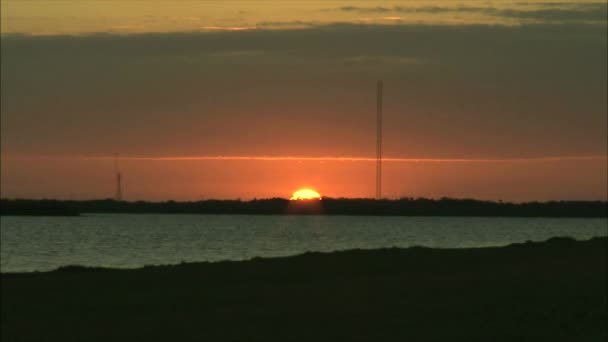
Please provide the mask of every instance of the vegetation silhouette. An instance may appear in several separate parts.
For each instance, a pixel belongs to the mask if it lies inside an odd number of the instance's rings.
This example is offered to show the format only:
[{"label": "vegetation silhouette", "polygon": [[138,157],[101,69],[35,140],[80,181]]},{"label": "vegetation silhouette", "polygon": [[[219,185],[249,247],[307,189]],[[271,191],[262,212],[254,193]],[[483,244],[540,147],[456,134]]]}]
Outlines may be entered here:
[{"label": "vegetation silhouette", "polygon": [[580,242],[569,238],[555,238],[544,242],[529,242],[502,247],[467,249],[435,249],[418,247],[403,249],[355,250],[330,253],[307,253],[299,256],[234,262],[188,263],[172,266],[152,266],[131,270],[108,269],[71,266],[45,273],[1,274],[0,341],[375,341],[605,341],[607,337],[606,276],[608,238],[597,238]]},{"label": "vegetation silhouette", "polygon": [[324,198],[320,200],[303,200],[293,201],[280,198],[245,200],[209,200],[190,202],[180,202],[172,201],[160,202],[100,200],[48,200],[2,199],[0,205],[0,215],[77,215],[81,213],[155,213],[178,214],[233,214],[266,215],[298,214],[305,215],[368,215],[391,216],[503,216],[526,217],[608,217],[608,201],[559,201],[515,203],[445,198],[437,199],[415,198],[404,198],[395,200],[383,199],[379,200],[363,198]]}]

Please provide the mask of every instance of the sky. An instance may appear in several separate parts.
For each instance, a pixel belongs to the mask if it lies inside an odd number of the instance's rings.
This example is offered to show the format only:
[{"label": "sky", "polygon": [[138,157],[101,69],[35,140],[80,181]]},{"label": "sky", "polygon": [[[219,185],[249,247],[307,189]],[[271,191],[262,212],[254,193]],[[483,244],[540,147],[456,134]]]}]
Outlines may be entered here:
[{"label": "sky", "polygon": [[114,153],[120,153],[119,169],[123,175],[123,193],[127,200],[196,200],[208,198],[243,198],[288,197],[299,188],[310,187],[330,197],[372,197],[375,193],[376,81],[384,81],[384,148],[383,194],[387,197],[453,197],[511,201],[607,199],[608,176],[607,67],[607,6],[605,1],[320,1],[229,1],[2,0],[1,5],[1,104],[1,196],[11,198],[105,198],[114,196]]}]

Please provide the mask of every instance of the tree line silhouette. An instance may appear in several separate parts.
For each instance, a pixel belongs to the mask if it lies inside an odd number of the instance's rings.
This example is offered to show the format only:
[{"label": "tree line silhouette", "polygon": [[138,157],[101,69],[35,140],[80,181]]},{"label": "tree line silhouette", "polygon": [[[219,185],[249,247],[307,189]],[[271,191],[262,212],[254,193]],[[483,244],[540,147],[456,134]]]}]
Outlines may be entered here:
[{"label": "tree line silhouette", "polygon": [[517,203],[446,198],[435,199],[419,198],[383,199],[379,200],[363,198],[325,198],[318,200],[293,201],[281,198],[245,200],[207,200],[187,202],[168,201],[160,202],[135,201],[131,202],[108,199],[98,200],[57,200],[1,199],[0,215],[70,216],[76,216],[83,213],[143,213],[184,214],[241,214],[264,215],[301,214],[348,215],[409,216],[501,216],[524,217],[608,217],[608,201],[558,201]]}]

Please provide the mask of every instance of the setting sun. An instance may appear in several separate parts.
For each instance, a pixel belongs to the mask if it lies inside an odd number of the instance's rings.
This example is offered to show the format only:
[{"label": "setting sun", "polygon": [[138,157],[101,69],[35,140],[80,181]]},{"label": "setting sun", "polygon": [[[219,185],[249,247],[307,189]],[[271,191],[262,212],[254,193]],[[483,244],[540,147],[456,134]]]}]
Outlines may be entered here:
[{"label": "setting sun", "polygon": [[304,200],[321,199],[321,195],[316,191],[311,189],[302,189],[295,191],[290,199],[293,200]]}]

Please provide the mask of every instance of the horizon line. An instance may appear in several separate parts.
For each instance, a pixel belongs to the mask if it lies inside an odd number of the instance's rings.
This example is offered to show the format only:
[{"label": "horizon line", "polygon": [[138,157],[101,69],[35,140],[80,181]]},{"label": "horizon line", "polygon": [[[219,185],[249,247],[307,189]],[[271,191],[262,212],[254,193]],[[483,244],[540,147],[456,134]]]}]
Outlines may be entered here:
[{"label": "horizon line", "polygon": [[[331,162],[376,162],[376,157],[364,157],[348,156],[344,157],[332,156],[275,156],[223,155],[166,156],[145,156],[129,155],[118,157],[122,161],[235,161],[308,161]],[[568,155],[564,156],[550,156],[530,157],[508,158],[416,158],[394,157],[386,157],[382,158],[382,162],[421,163],[488,163],[523,162],[548,162],[571,161],[600,160],[608,160],[608,156],[604,155],[595,155],[577,156]],[[115,154],[110,155],[88,156],[22,156],[2,155],[0,158],[5,159],[28,160],[80,160],[84,161],[93,160],[115,160]]]}]

